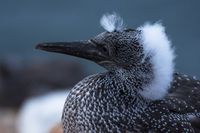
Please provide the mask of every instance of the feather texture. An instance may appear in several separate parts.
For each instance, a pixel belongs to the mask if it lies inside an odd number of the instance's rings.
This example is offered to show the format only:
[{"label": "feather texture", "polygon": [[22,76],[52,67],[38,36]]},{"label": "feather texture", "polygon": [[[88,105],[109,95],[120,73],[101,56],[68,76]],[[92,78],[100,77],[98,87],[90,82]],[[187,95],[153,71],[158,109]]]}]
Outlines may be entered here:
[{"label": "feather texture", "polygon": [[174,67],[174,63],[173,61],[175,57],[174,52],[174,51],[171,46],[171,43],[167,36],[165,32],[165,28],[163,27],[161,23],[150,24],[148,23],[138,28],[138,30],[141,30],[140,43],[143,45],[145,57],[150,56],[151,56],[152,65],[154,74],[154,78],[151,83],[145,86],[141,92],[140,90],[140,94],[146,98],[153,100],[157,100],[163,98],[167,93],[170,86],[170,84],[173,79]]},{"label": "feather texture", "polygon": [[124,27],[123,20],[120,16],[115,13],[111,14],[107,14],[103,15],[101,19],[100,18],[100,23],[101,25],[105,30],[109,32],[118,31],[122,31]]}]

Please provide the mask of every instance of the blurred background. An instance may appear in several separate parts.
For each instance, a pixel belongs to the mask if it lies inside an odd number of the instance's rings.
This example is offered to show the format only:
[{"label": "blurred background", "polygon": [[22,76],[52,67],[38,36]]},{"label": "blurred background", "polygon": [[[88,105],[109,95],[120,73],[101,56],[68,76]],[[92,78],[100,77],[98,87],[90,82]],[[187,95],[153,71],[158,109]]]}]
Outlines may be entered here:
[{"label": "blurred background", "polygon": [[152,22],[161,21],[166,27],[166,31],[176,50],[176,70],[183,73],[200,77],[200,13],[200,1],[196,0],[130,0],[123,1],[107,0],[96,1],[92,0],[61,0],[57,1],[53,0],[0,0],[0,133],[31,133],[30,129],[35,133],[61,133],[59,122],[65,98],[69,89],[76,83],[84,77],[90,74],[96,73],[105,70],[91,62],[73,57],[40,51],[34,49],[35,45],[40,42],[82,40],[90,38],[105,30],[100,27],[99,20],[104,13],[109,13],[116,12],[123,18],[126,25],[131,28],[135,28],[147,21]]}]

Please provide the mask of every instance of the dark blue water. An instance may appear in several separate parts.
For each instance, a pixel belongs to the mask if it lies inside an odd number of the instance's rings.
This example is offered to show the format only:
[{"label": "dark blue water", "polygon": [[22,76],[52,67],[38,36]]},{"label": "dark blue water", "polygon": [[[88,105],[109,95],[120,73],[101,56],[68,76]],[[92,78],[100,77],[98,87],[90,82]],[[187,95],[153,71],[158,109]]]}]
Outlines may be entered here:
[{"label": "dark blue water", "polygon": [[89,0],[62,0],[58,1],[52,0],[19,0],[15,1],[7,0],[0,0],[0,58],[7,57],[19,56],[23,58],[36,57],[44,56],[49,57],[69,58],[74,60],[81,61],[89,70],[94,72],[100,69],[98,66],[93,63],[88,62],[75,58],[71,58],[61,55],[51,54],[34,50],[35,43],[46,41],[66,41],[87,39],[103,31],[99,24],[99,19],[103,13],[112,12],[114,11],[120,14],[124,19],[127,26],[134,28],[142,24],[147,21],[154,22],[161,20],[166,27],[167,32],[176,49],[177,56],[176,63],[177,63],[176,67],[178,71],[188,74],[200,76],[200,21],[200,7],[199,9],[200,1],[196,0],[145,0],[123,0],[119,1],[115,0],[103,0],[99,1]]}]

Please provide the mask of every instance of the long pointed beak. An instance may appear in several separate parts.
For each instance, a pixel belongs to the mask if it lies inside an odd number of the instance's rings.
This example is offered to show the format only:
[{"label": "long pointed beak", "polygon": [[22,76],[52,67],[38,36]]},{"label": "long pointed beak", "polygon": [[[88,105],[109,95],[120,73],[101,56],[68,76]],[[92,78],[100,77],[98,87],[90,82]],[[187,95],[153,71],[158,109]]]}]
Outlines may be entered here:
[{"label": "long pointed beak", "polygon": [[99,51],[95,44],[90,41],[79,41],[77,42],[55,42],[41,43],[36,46],[36,49],[44,50],[45,51],[61,53],[83,58],[91,60],[95,62],[97,62],[105,60],[106,57]]}]

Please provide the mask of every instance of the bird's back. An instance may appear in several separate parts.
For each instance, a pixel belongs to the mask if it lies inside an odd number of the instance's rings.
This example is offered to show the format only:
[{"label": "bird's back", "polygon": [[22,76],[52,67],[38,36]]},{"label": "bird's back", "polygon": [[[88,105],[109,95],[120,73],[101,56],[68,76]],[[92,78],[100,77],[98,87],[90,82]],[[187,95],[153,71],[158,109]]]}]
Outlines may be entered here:
[{"label": "bird's back", "polygon": [[174,75],[174,79],[171,85],[170,91],[164,99],[153,101],[147,109],[145,114],[148,122],[150,126],[148,128],[153,130],[155,132],[192,132],[190,133],[196,132],[196,133],[200,132],[200,96],[199,98],[200,90],[200,81],[195,79],[194,77],[190,77],[186,75],[175,73]]},{"label": "bird's back", "polygon": [[174,79],[170,89],[169,93],[166,98],[166,101],[168,101],[170,107],[174,112],[183,113],[196,113],[200,112],[200,81],[195,78],[196,77],[191,77],[186,75],[175,73],[174,75]]}]

